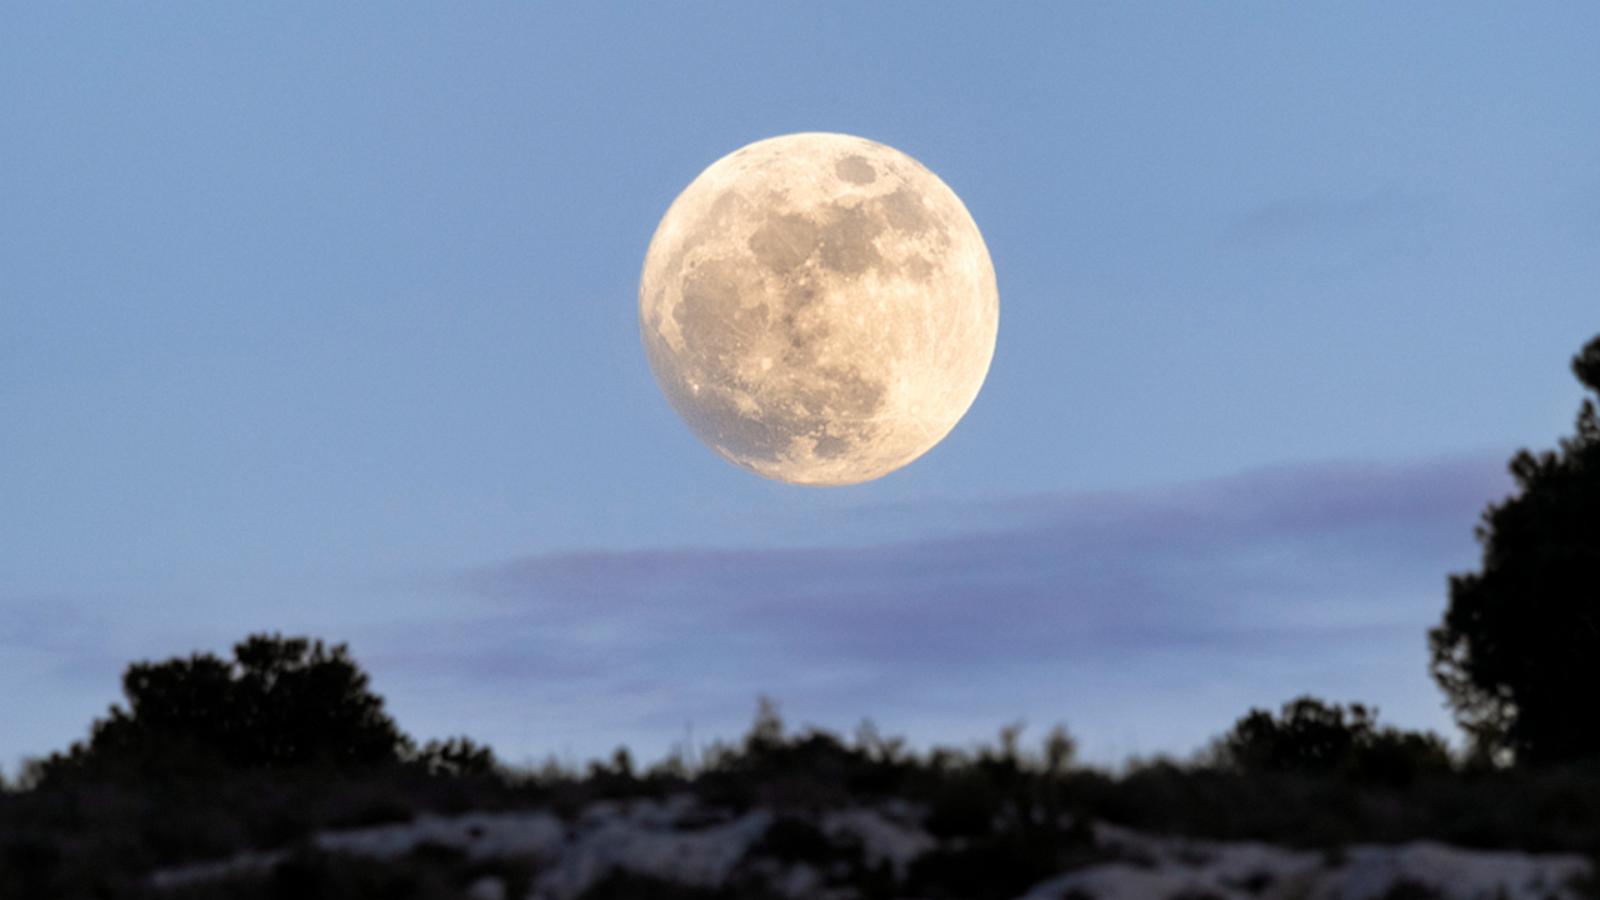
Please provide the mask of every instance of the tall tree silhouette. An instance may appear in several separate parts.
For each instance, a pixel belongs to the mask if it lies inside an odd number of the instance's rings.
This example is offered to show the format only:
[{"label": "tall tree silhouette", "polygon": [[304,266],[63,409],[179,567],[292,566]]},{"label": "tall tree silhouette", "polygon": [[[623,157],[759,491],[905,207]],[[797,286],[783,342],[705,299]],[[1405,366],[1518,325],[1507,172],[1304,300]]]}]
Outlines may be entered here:
[{"label": "tall tree silhouette", "polygon": [[[1511,753],[1519,763],[1551,763],[1600,756],[1600,713],[1595,700],[1600,687],[1600,416],[1592,399],[1584,399],[1573,437],[1562,439],[1558,450],[1534,454],[1523,449],[1509,463],[1520,492],[1486,511],[1476,532],[1483,549],[1481,571],[1451,576],[1449,604],[1441,624],[1430,632],[1431,668],[1455,712],[1458,723],[1473,736],[1479,749],[1496,754]],[[1600,340],[1597,336],[1572,362],[1573,373],[1591,391],[1600,396]]]},{"label": "tall tree silhouette", "polygon": [[384,711],[382,698],[368,690],[368,677],[349,656],[345,644],[328,647],[319,640],[256,634],[235,645],[232,662],[207,654],[130,665],[122,681],[128,707],[112,706],[108,717],[94,722],[88,742],[75,744],[68,754],[44,761],[45,778],[82,773],[138,775],[182,769],[196,764],[243,768],[277,768],[310,764],[353,766],[396,762],[412,744]]}]

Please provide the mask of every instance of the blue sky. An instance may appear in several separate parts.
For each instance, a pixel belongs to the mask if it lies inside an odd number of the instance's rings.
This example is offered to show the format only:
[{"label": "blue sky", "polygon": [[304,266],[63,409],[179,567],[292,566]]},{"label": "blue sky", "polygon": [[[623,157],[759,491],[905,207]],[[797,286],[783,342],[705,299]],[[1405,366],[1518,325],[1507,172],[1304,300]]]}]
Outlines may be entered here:
[{"label": "blue sky", "polygon": [[[1245,710],[1309,691],[1375,703],[1400,725],[1449,727],[1425,668],[1423,631],[1443,610],[1445,573],[1473,565],[1476,512],[1506,491],[1505,456],[1567,433],[1580,396],[1566,361],[1600,326],[1600,9],[1587,4],[1276,5],[416,4],[379,13],[304,3],[258,7],[32,5],[0,12],[0,689],[7,713],[0,762],[65,746],[115,697],[127,661],[225,647],[252,629],[306,632],[349,642],[408,731],[485,737],[510,759],[601,753],[622,740],[652,758],[684,735],[735,735],[764,691],[798,720],[846,729],[866,715],[920,743],[973,741],[1016,719],[1073,727],[1092,758],[1190,750]],[[915,155],[960,194],[987,238],[1001,289],[1001,337],[984,392],[949,439],[910,467],[869,485],[819,491],[766,482],[726,465],[694,440],[656,391],[638,341],[635,290],[646,244],[666,205],[708,163],[751,140],[804,129],[859,133]]]}]

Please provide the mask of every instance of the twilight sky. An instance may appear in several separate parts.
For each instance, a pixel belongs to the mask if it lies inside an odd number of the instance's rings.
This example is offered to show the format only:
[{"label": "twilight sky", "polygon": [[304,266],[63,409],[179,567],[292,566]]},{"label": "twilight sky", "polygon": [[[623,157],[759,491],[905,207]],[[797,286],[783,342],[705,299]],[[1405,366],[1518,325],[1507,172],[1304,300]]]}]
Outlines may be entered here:
[{"label": "twilight sky", "polygon": [[[1424,631],[1443,611],[1445,574],[1475,565],[1475,516],[1509,489],[1505,457],[1568,433],[1580,396],[1566,363],[1600,325],[1600,7],[1587,4],[1096,5],[414,4],[375,13],[285,2],[268,7],[33,4],[0,12],[0,709],[0,766],[67,745],[116,697],[127,661],[214,650],[263,628],[348,641],[405,729],[422,737],[469,733],[513,761],[604,753],[621,741],[653,759],[679,739],[738,735],[764,691],[794,720],[847,730],[865,716],[917,743],[966,743],[1012,721],[1068,724],[1093,760],[1192,750],[1247,709],[1308,692],[1377,704],[1390,722],[1453,731],[1425,669]],[[948,440],[910,467],[866,486],[813,490],[766,482],[727,465],[690,437],[654,386],[638,341],[635,286],[651,231],[673,197],[708,163],[751,140],[801,130],[855,132],[915,155],[961,195],[988,240],[1002,293],[999,346],[983,393]]]}]

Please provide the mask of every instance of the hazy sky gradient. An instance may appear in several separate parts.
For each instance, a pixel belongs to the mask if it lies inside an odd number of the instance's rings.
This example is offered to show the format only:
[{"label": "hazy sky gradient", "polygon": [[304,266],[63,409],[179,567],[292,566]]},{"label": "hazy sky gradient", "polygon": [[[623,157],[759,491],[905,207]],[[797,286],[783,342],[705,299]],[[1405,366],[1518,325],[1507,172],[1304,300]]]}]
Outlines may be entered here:
[{"label": "hazy sky gradient", "polygon": [[[970,740],[1013,718],[1068,722],[1096,754],[1186,750],[1244,710],[1307,689],[1374,702],[1401,724],[1444,726],[1422,656],[1422,630],[1443,609],[1445,572],[1472,564],[1476,511],[1507,489],[1499,467],[1511,450],[1566,434],[1580,395],[1565,363],[1600,326],[1600,8],[1584,4],[1440,5],[807,5],[414,5],[373,14],[302,3],[258,8],[39,5],[0,12],[0,691],[0,762],[63,746],[116,696],[116,675],[129,659],[224,647],[254,627],[349,639],[409,731],[487,737],[507,756],[600,752],[621,739],[652,756],[682,734],[735,731],[764,690],[805,718],[844,729],[867,714],[921,742]],[[638,343],[635,290],[649,234],[675,194],[711,161],[748,141],[799,129],[856,132],[917,156],[962,196],[988,240],[1002,291],[1000,341],[985,392],[946,442],[911,467],[869,485],[820,491],[768,483],[727,466],[694,440],[658,395]]]}]

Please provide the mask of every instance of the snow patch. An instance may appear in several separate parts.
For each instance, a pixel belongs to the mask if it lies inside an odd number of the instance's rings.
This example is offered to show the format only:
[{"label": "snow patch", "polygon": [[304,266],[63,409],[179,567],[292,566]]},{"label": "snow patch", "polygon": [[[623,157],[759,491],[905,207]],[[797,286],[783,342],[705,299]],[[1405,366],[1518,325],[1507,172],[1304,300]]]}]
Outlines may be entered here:
[{"label": "snow patch", "polygon": [[1590,875],[1590,865],[1577,855],[1533,855],[1513,852],[1468,850],[1425,841],[1399,845],[1355,845],[1337,854],[1310,853],[1257,843],[1229,843],[1160,838],[1102,824],[1095,829],[1100,846],[1135,861],[1091,866],[1053,878],[1029,890],[1021,900],[1059,900],[1086,896],[1101,900],[1173,896],[1181,894],[1203,895],[1224,900],[1379,900],[1405,885],[1428,888],[1445,900],[1576,900],[1582,896],[1573,883]]},{"label": "snow patch", "polygon": [[533,900],[570,900],[615,871],[625,871],[694,887],[713,888],[722,886],[753,843],[762,837],[773,819],[769,812],[755,811],[720,825],[693,831],[660,831],[641,825],[626,814],[596,817],[576,836],[558,862],[537,879],[532,895]]},{"label": "snow patch", "polygon": [[460,850],[472,859],[523,857],[552,860],[561,854],[566,830],[556,817],[547,812],[494,814],[476,813],[450,818],[423,816],[413,822],[358,830],[322,833],[314,839],[314,845],[322,850],[385,859],[401,857],[424,845],[444,846]]},{"label": "snow patch", "polygon": [[889,863],[897,879],[903,879],[910,864],[918,857],[937,846],[937,842],[921,829],[897,823],[874,809],[856,808],[827,814],[822,819],[821,830],[830,837],[848,835],[860,840],[866,860],[874,865]]}]

